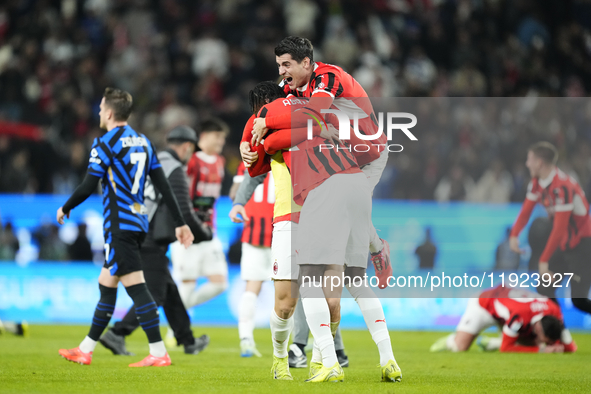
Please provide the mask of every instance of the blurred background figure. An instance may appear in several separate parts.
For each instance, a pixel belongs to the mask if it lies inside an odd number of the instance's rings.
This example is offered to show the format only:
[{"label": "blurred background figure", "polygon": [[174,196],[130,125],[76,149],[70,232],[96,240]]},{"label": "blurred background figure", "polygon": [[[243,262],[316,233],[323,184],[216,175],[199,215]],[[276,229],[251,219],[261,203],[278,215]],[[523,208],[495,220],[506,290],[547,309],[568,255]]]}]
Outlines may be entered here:
[{"label": "blurred background figure", "polygon": [[69,260],[78,261],[93,261],[93,255],[90,242],[87,237],[86,233],[87,229],[87,225],[83,223],[78,223],[78,234],[74,242],[67,247]]},{"label": "blurred background figure", "polygon": [[12,223],[8,221],[2,228],[2,224],[0,221],[0,261],[14,261],[17,253],[20,247],[18,239],[15,234]]},{"label": "blurred background figure", "polygon": [[504,239],[498,246],[496,250],[495,264],[494,269],[496,270],[513,271],[519,269],[520,259],[520,255],[512,251],[509,244],[509,240],[511,231],[511,227],[507,227]]},{"label": "blurred background figure", "polygon": [[419,269],[430,269],[434,268],[436,255],[437,255],[437,248],[432,239],[431,228],[427,227],[425,230],[425,241],[420,245],[416,248],[415,253],[419,260]]},{"label": "blurred background figure", "polygon": [[43,230],[38,233],[39,251],[39,260],[52,261],[64,261],[68,260],[68,246],[64,243],[59,236],[59,228],[54,224],[48,224],[41,229]]}]

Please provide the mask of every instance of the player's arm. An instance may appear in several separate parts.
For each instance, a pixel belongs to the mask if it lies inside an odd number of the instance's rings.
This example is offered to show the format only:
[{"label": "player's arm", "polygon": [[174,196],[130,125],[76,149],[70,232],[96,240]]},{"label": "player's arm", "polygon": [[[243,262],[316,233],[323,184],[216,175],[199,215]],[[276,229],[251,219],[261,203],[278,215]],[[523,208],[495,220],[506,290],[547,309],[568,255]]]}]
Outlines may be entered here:
[{"label": "player's arm", "polygon": [[519,248],[519,243],[517,238],[523,229],[527,224],[530,218],[534,208],[538,200],[538,195],[532,192],[533,186],[533,181],[528,186],[528,191],[526,197],[519,214],[512,228],[510,235],[510,246],[513,251],[517,253],[523,253]]},{"label": "player's arm", "polygon": [[94,175],[89,172],[88,171],[82,183],[78,186],[70,197],[64,205],[58,210],[57,219],[60,224],[64,224],[64,215],[69,219],[71,210],[86,200],[96,189],[100,180],[100,178]]},{"label": "player's arm", "polygon": [[[260,175],[255,177],[251,177],[248,172],[245,172],[241,181],[235,197],[233,206],[229,214],[230,217],[233,222],[240,223],[244,221],[249,221],[249,218],[244,208],[246,204],[252,196],[257,186],[263,183],[267,175],[267,174]],[[243,218],[241,219],[238,215],[239,215]]]},{"label": "player's arm", "polygon": [[[308,135],[308,128],[296,128],[294,129],[286,129],[278,130],[268,134],[264,141],[264,149],[267,154],[271,155],[283,149],[288,149],[301,143],[307,139]],[[313,137],[321,136],[321,128],[316,124],[313,128]]]},{"label": "player's arm", "polygon": [[242,137],[240,145],[240,151],[242,159],[246,167],[250,167],[255,162],[258,160],[259,156],[257,151],[252,149],[250,142],[252,138],[253,125],[254,119],[257,117],[253,114],[246,123],[244,128]]},{"label": "player's arm", "polygon": [[193,242],[196,243],[203,241],[207,241],[211,240],[213,236],[211,228],[202,222],[193,209],[190,197],[189,190],[184,171],[182,167],[178,167],[170,173],[168,180],[173,193],[177,200],[181,211],[182,216],[189,227],[195,238]]}]

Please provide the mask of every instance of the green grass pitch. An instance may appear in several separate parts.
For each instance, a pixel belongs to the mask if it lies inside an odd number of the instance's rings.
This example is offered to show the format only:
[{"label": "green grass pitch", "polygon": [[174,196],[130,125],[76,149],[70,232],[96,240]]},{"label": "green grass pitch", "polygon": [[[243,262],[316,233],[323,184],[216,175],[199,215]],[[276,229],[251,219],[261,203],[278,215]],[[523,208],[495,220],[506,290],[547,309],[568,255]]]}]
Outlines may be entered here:
[{"label": "green grass pitch", "polygon": [[198,356],[185,355],[180,347],[169,351],[174,365],[164,368],[127,368],[128,364],[147,356],[148,348],[144,333],[139,330],[128,340],[128,349],[137,355],[132,357],[115,356],[98,344],[91,366],[82,366],[66,361],[58,356],[58,349],[76,347],[87,332],[87,326],[42,326],[32,325],[29,339],[5,335],[0,336],[0,393],[190,393],[317,393],[364,393],[369,392],[392,393],[524,393],[591,392],[591,334],[574,333],[580,351],[574,354],[515,354],[481,353],[474,348],[466,354],[428,353],[428,347],[444,333],[436,332],[391,332],[395,354],[403,372],[402,383],[381,383],[377,350],[367,331],[342,330],[351,366],[345,369],[345,383],[308,384],[303,382],[307,376],[307,369],[292,369],[293,382],[275,381],[271,379],[272,350],[269,330],[257,329],[254,335],[263,358],[240,358],[236,328],[194,327],[195,334],[208,333],[211,338],[210,346]]}]

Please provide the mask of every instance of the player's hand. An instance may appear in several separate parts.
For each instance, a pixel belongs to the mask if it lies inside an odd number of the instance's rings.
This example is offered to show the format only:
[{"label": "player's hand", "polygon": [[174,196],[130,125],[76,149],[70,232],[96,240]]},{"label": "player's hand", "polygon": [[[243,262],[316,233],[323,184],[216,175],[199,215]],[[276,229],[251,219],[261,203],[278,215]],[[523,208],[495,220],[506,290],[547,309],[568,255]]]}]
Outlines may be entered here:
[{"label": "player's hand", "polygon": [[253,129],[252,133],[253,135],[251,143],[254,146],[258,146],[261,141],[266,134],[268,130],[267,126],[266,128],[266,123],[265,118],[256,118],[254,121],[253,125]]},{"label": "player's hand", "polygon": [[563,344],[559,343],[551,345],[548,345],[544,347],[542,352],[545,353],[563,353],[565,348]]},{"label": "player's hand", "polygon": [[175,234],[178,241],[187,248],[193,243],[194,237],[188,225],[183,225],[183,226],[175,228]]},{"label": "player's hand", "polygon": [[510,249],[514,252],[520,254],[526,253],[525,252],[525,251],[519,248],[519,242],[518,237],[512,236],[509,239]]},{"label": "player's hand", "polygon": [[544,274],[550,274],[551,284],[554,282],[554,274],[553,272],[549,270],[549,266],[548,262],[544,262],[540,261],[539,264],[539,268],[540,280],[542,280],[542,276],[543,278]]},{"label": "player's hand", "polygon": [[60,225],[63,225],[65,221],[64,222],[64,217],[68,218],[69,220],[70,216],[70,212],[67,213],[67,214],[63,212],[63,207],[60,207],[57,212],[57,220]]},{"label": "player's hand", "polygon": [[245,221],[247,222],[250,220],[246,213],[244,206],[240,204],[235,204],[232,208],[229,214],[229,216],[233,222],[237,223],[241,223]]},{"label": "player's hand", "polygon": [[249,142],[245,141],[240,144],[240,153],[243,161],[245,165],[246,168],[251,167],[252,164],[258,160],[258,154],[255,150],[255,152],[251,151],[251,146]]},{"label": "player's hand", "polygon": [[342,141],[339,138],[339,132],[332,124],[328,124],[328,129],[323,126],[320,135],[320,137],[331,141],[336,145],[343,145]]}]

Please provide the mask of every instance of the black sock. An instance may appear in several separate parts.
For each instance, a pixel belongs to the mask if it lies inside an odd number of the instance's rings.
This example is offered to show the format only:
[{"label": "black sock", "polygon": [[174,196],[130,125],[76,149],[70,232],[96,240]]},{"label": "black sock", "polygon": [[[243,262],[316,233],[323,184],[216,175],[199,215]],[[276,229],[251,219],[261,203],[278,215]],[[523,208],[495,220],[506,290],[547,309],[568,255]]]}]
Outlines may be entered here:
[{"label": "black sock", "polygon": [[101,296],[96,308],[95,311],[88,337],[97,342],[102,333],[107,326],[112,316],[115,307],[117,295],[117,288],[106,287],[100,284],[99,283],[99,288]]},{"label": "black sock", "polygon": [[159,321],[159,313],[158,308],[145,283],[134,285],[126,288],[127,292],[132,299],[134,303],[137,317],[141,326],[147,335],[149,343],[158,342],[162,340],[160,332]]},{"label": "black sock", "polygon": [[591,314],[591,300],[590,300],[586,298],[571,298],[572,302],[575,307],[580,310],[589,314]]}]

